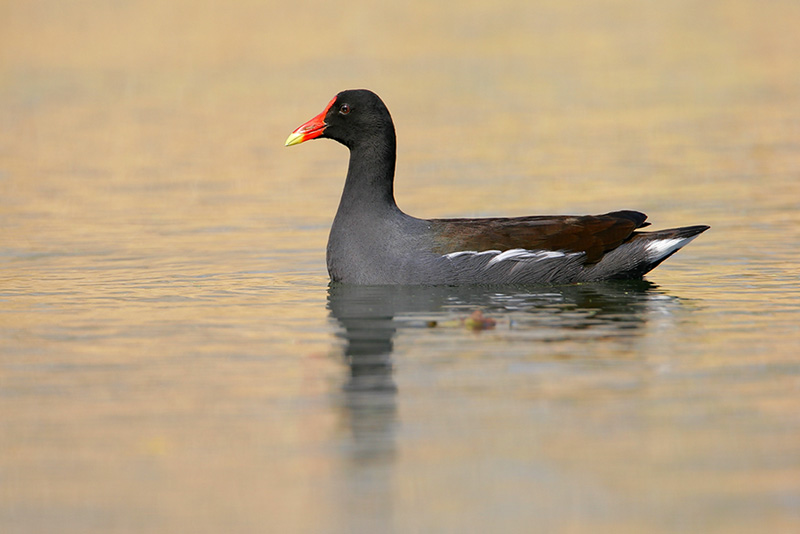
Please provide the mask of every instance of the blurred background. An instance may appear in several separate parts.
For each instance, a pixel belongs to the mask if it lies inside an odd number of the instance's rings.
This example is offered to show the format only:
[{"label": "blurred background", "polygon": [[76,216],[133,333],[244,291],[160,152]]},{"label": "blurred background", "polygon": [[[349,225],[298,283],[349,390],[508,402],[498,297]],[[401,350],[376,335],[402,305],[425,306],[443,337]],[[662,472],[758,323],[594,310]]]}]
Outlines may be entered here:
[{"label": "blurred background", "polygon": [[[0,5],[0,532],[796,532],[800,530],[800,270],[800,4],[793,1],[568,1],[350,2],[33,0]],[[378,92],[393,114],[398,136],[397,201],[406,212],[422,217],[592,213],[631,208],[647,212],[655,228],[708,223],[713,228],[650,275],[650,286],[519,291],[338,293],[329,289],[323,251],[346,171],[347,149],[326,140],[284,149],[287,134],[314,115],[340,90],[361,87]],[[469,333],[460,322],[477,306],[499,320],[494,331]],[[384,386],[363,388],[358,379],[366,368]]]}]

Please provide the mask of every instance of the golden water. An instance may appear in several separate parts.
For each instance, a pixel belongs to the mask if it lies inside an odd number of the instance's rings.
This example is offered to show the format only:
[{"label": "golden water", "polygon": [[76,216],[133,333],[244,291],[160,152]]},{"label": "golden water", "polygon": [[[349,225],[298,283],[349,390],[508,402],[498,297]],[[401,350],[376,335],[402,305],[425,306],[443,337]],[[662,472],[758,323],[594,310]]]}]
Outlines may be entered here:
[{"label": "golden water", "polygon": [[[0,15],[0,532],[800,532],[800,128],[800,6],[795,2],[407,2],[388,7],[369,2],[5,2]],[[656,228],[707,223],[713,228],[651,274],[647,284],[515,289],[328,289],[323,250],[346,170],[346,149],[325,140],[283,149],[287,133],[320,111],[337,90],[365,86],[381,94],[394,115],[399,139],[397,198],[402,208],[417,216],[469,216],[645,210]],[[460,323],[476,308],[497,320],[496,329],[473,333]]]}]

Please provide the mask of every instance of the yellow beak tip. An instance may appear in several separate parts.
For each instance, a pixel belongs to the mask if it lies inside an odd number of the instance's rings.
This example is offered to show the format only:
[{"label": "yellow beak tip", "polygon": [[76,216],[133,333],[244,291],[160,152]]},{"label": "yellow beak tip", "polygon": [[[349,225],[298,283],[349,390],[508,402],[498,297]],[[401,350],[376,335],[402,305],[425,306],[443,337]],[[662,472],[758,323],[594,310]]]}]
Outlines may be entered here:
[{"label": "yellow beak tip", "polygon": [[290,146],[301,143],[304,139],[304,138],[303,134],[299,133],[294,133],[290,134],[285,143],[285,146]]}]

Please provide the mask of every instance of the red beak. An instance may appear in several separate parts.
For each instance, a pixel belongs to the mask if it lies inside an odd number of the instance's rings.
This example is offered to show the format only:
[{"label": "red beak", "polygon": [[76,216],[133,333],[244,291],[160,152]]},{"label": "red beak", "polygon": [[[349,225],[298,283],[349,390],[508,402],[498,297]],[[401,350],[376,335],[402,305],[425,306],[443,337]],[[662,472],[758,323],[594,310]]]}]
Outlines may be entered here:
[{"label": "red beak", "polygon": [[319,137],[323,133],[326,126],[324,120],[329,110],[337,100],[335,96],[322,112],[294,130],[286,140],[285,146],[289,146],[301,143],[305,141]]}]

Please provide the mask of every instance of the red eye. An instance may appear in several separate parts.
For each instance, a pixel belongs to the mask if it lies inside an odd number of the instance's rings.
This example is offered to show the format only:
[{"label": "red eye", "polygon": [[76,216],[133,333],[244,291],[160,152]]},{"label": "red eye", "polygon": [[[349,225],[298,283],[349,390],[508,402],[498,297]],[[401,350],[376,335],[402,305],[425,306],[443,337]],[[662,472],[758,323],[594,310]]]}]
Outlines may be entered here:
[{"label": "red eye", "polygon": [[349,105],[345,103],[346,104],[342,104],[340,108],[339,113],[343,115],[346,115],[350,113],[350,107]]}]

